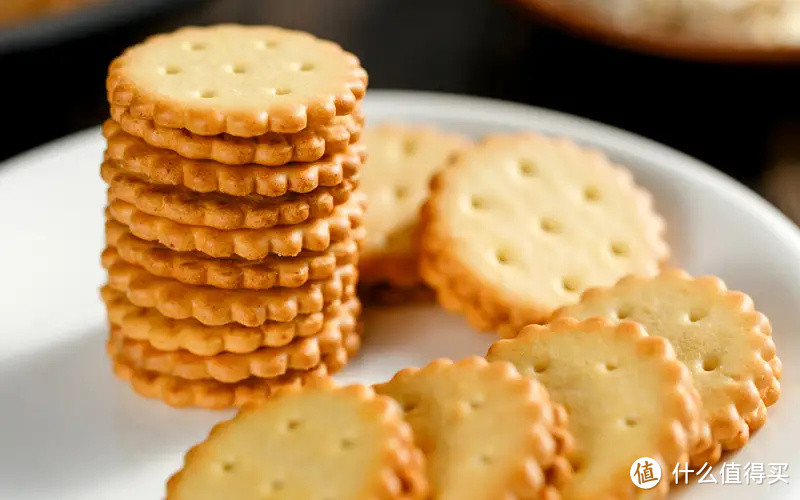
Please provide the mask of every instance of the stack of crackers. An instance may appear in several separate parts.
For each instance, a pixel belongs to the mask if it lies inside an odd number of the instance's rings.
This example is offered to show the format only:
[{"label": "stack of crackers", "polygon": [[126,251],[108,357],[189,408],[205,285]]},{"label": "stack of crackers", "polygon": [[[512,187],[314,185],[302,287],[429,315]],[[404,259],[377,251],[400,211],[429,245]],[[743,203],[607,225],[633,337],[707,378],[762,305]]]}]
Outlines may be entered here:
[{"label": "stack of crackers", "polygon": [[300,32],[275,28],[225,25],[206,28],[186,28],[170,34],[155,36],[125,51],[109,68],[107,87],[112,118],[102,128],[108,143],[101,172],[109,186],[106,229],[107,245],[102,258],[109,282],[102,290],[111,328],[108,347],[117,375],[130,381],[137,392],[172,404],[217,407],[236,406],[266,396],[275,388],[323,377],[341,368],[359,347],[359,302],[355,293],[364,208],[358,185],[364,151],[358,140],[364,119],[359,104],[366,90],[367,76],[358,59],[337,45]]}]

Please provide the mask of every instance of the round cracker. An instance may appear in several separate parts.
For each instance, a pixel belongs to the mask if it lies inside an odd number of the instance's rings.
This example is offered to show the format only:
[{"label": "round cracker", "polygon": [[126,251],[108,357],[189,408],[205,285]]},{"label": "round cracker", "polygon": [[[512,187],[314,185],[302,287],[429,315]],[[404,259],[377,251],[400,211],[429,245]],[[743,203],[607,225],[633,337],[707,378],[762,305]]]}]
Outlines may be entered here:
[{"label": "round cracker", "polygon": [[172,279],[153,276],[140,267],[128,263],[120,259],[113,247],[108,247],[103,256],[103,266],[108,270],[109,286],[118,291],[123,292],[132,303],[138,306],[155,308],[165,316],[175,319],[195,318],[203,324],[215,326],[236,322],[249,327],[256,327],[267,321],[291,321],[299,314],[309,314],[322,311],[326,305],[337,300],[346,300],[354,296],[357,279],[357,270],[351,265],[338,268],[331,278],[306,284],[295,288],[275,288],[267,290],[228,290],[205,286],[188,285]]},{"label": "round cracker", "polygon": [[283,225],[299,224],[311,220],[327,217],[333,214],[335,207],[346,202],[358,184],[348,179],[333,187],[320,187],[307,194],[292,194],[279,197],[264,197],[257,195],[238,197],[217,193],[198,193],[186,188],[152,183],[149,179],[127,173],[117,162],[106,160],[101,167],[101,175],[109,186],[109,197],[130,203],[144,213],[168,219],[181,224],[211,227],[224,230],[243,229],[260,229]]},{"label": "round cracker", "polygon": [[253,377],[246,380],[231,384],[209,379],[203,380],[189,380],[174,376],[136,369],[125,359],[117,354],[113,342],[107,342],[107,349],[112,360],[112,370],[117,377],[128,382],[136,393],[144,397],[158,399],[173,407],[197,407],[211,409],[221,409],[255,404],[267,398],[281,387],[314,383],[327,377],[329,372],[327,364],[322,364],[309,371],[293,371],[283,376],[272,379],[264,379]]},{"label": "round cracker", "polygon": [[630,273],[655,274],[669,252],[662,237],[664,222],[652,209],[650,195],[634,184],[631,174],[622,167],[610,163],[602,153],[581,148],[567,139],[550,138],[533,133],[492,136],[458,154],[455,160],[435,176],[431,184],[431,195],[422,212],[421,271],[424,278],[438,293],[442,302],[450,308],[465,313],[474,326],[512,336],[524,325],[546,321],[555,308],[576,301],[583,290],[591,286],[612,284],[621,277]]},{"label": "round cracker", "polygon": [[[169,144],[158,144],[152,146],[140,139],[123,131],[115,121],[107,120],[102,127],[107,141],[105,159],[117,161],[120,167],[131,173],[141,175],[158,184],[182,186],[197,192],[218,192],[234,196],[247,196],[253,194],[272,197],[281,196],[291,193],[308,193],[321,186],[330,187],[357,176],[366,156],[363,146],[353,145],[319,159],[309,160],[291,159],[294,163],[281,162],[279,166],[266,167],[252,163],[265,162],[257,156],[242,158],[236,155],[248,150],[237,146],[225,147],[213,143],[207,147],[213,152],[233,150],[232,159],[226,152],[223,158],[210,157],[213,161],[202,159],[209,155],[195,154],[179,149],[177,153],[164,148]],[[246,168],[225,164],[235,162],[250,163]],[[210,141],[214,138],[204,138]]]},{"label": "round cracker", "polygon": [[228,134],[243,137],[253,137],[269,132],[296,133],[312,125],[330,122],[335,116],[349,114],[364,95],[368,77],[356,57],[334,43],[318,39],[307,33],[267,26],[218,25],[207,27],[186,27],[171,33],[152,36],[142,43],[129,48],[110,65],[106,84],[110,105],[126,108],[134,117],[151,120],[158,126],[186,129],[200,135]]},{"label": "round cracker", "polygon": [[157,242],[175,251],[184,252],[198,251],[217,258],[240,257],[249,260],[259,260],[271,255],[295,257],[304,250],[318,252],[328,250],[331,244],[350,239],[362,239],[363,200],[357,196],[352,196],[345,204],[338,206],[331,216],[299,224],[278,226],[260,229],[221,230],[209,227],[182,224],[143,212],[131,204],[119,199],[109,199],[106,216],[127,226],[131,233],[144,240]]},{"label": "round cracker", "polygon": [[209,136],[194,134],[184,129],[161,127],[148,120],[133,117],[127,108],[111,106],[112,120],[107,120],[102,129],[110,144],[112,137],[134,143],[139,147],[139,152],[147,152],[160,158],[176,157],[183,158],[186,165],[201,160],[210,160],[232,166],[251,164],[274,167],[300,162],[316,162],[325,156],[329,157],[347,151],[359,140],[365,117],[358,106],[350,115],[336,117],[328,123],[308,128],[293,134],[281,134],[272,132],[254,137],[237,137],[226,134]]},{"label": "round cracker", "polygon": [[336,498],[358,500],[378,499],[423,499],[427,492],[423,456],[413,444],[412,435],[396,403],[366,387],[358,385],[336,388],[329,384],[318,384],[300,389],[281,390],[272,398],[257,407],[243,410],[233,419],[216,425],[205,441],[195,446],[187,453],[183,468],[167,482],[167,500],[189,499],[196,500],[225,498],[258,499],[270,496],[289,498]]},{"label": "round cracker", "polygon": [[554,402],[563,405],[568,414],[569,429],[575,440],[575,451],[570,457],[576,472],[564,493],[566,498],[635,498],[641,492],[630,478],[631,463],[642,457],[653,458],[659,465],[663,474],[659,483],[647,492],[654,498],[663,498],[669,487],[670,473],[678,462],[687,462],[690,452],[707,446],[709,438],[708,428],[703,421],[701,403],[687,370],[675,357],[669,342],[659,337],[650,337],[640,325],[628,322],[619,325],[599,317],[582,322],[571,319],[559,319],[545,326],[531,325],[523,329],[516,338],[498,341],[489,348],[487,359],[495,361],[501,360],[513,363],[522,374],[539,382],[546,388]]},{"label": "round cracker", "polygon": [[327,321],[344,316],[359,317],[361,310],[360,300],[354,298],[333,301],[325,306],[322,312],[299,315],[289,322],[268,321],[256,327],[246,327],[236,323],[214,326],[205,325],[192,318],[178,320],[166,317],[154,308],[139,307],[131,303],[124,294],[106,285],[101,288],[101,296],[106,306],[109,323],[119,326],[120,334],[127,338],[146,342],[160,351],[184,350],[199,356],[213,356],[223,352],[248,353],[263,347],[275,348],[284,346],[297,339],[305,338],[320,333]]},{"label": "round cracker", "polygon": [[745,445],[751,433],[766,423],[766,407],[775,403],[780,395],[781,362],[777,356],[769,321],[764,315],[756,310],[750,297],[741,292],[728,290],[723,281],[713,275],[694,278],[684,271],[670,268],[654,278],[632,276],[624,278],[612,287],[587,290],[577,304],[560,309],[555,316],[582,319],[593,316],[601,316],[613,320],[624,319],[642,324],[650,334],[666,338],[674,348],[678,359],[687,366],[703,401],[703,415],[711,428],[713,439],[710,449],[702,450],[691,458],[695,466],[718,461],[722,451],[737,449]]},{"label": "round cracker", "polygon": [[363,140],[369,153],[368,168],[364,169],[360,178],[360,186],[369,201],[369,209],[365,215],[364,223],[366,235],[363,245],[360,267],[362,283],[380,283],[408,287],[421,283],[417,268],[418,264],[415,236],[420,208],[428,194],[428,184],[432,175],[441,168],[455,152],[469,144],[468,139],[455,134],[443,132],[431,127],[390,124],[383,124],[365,129]]},{"label": "round cracker", "polygon": [[135,340],[125,336],[121,325],[111,333],[111,342],[115,342],[118,356],[124,358],[136,369],[175,376],[190,380],[212,379],[227,383],[236,383],[252,377],[270,379],[282,376],[293,370],[311,370],[328,358],[338,359],[347,356],[346,345],[360,342],[352,337],[358,337],[356,317],[343,311],[342,315],[326,319],[321,331],[314,335],[302,338],[280,347],[265,347],[246,353],[221,353],[209,356],[199,356],[184,350],[162,351],[155,348],[146,341]]},{"label": "round cracker", "polygon": [[126,262],[143,268],[153,275],[170,278],[192,285],[206,285],[227,289],[268,289],[276,287],[299,287],[311,280],[323,280],[332,276],[337,266],[354,265],[358,263],[358,243],[353,238],[334,243],[324,252],[302,252],[294,257],[269,256],[255,261],[233,258],[212,258],[200,252],[176,252],[157,243],[140,239],[130,233],[126,226],[113,220],[106,220],[106,242],[110,247],[114,247],[119,257]]},{"label": "round cracker", "polygon": [[375,386],[378,393],[389,395],[400,403],[415,434],[415,440],[426,455],[432,497],[442,499],[555,498],[572,473],[565,456],[571,446],[571,439],[565,429],[563,409],[553,406],[547,393],[541,385],[522,376],[507,362],[489,363],[483,358],[471,357],[455,363],[445,359],[436,360],[422,369],[410,368],[401,371],[389,382]]}]

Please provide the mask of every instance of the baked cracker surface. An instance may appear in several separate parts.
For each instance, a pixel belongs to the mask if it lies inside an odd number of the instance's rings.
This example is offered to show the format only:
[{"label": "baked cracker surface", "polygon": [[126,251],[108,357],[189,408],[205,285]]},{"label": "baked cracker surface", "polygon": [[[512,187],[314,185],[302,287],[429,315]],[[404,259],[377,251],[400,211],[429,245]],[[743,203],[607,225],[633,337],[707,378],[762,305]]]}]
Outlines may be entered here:
[{"label": "baked cracker surface", "polygon": [[538,381],[546,388],[554,402],[563,405],[568,414],[569,428],[575,440],[575,449],[570,458],[576,471],[564,497],[578,499],[601,498],[634,498],[641,492],[630,478],[630,467],[638,458],[646,457],[655,460],[661,468],[662,480],[647,492],[653,498],[665,497],[669,486],[671,472],[677,463],[686,463],[691,452],[708,444],[709,433],[702,416],[701,402],[687,369],[676,358],[668,341],[660,337],[649,336],[639,324],[628,322],[619,324],[602,318],[592,318],[582,322],[562,317],[545,326],[531,325],[523,329],[516,338],[498,341],[489,348],[487,359],[510,361],[524,375]]},{"label": "baked cracker surface", "polygon": [[431,194],[421,213],[421,273],[426,282],[443,295],[450,309],[465,313],[478,329],[497,330],[511,337],[524,325],[545,322],[557,307],[577,301],[582,291],[590,286],[611,284],[629,273],[656,274],[669,252],[663,237],[664,222],[653,210],[650,194],[634,184],[631,174],[621,166],[613,164],[600,152],[583,148],[566,139],[548,137],[531,132],[489,136],[474,146],[463,150],[431,181]]},{"label": "baked cracker surface", "polygon": [[479,357],[470,357],[455,363],[445,359],[436,360],[421,369],[409,368],[401,371],[389,382],[375,386],[378,393],[389,395],[398,401],[405,411],[405,417],[414,430],[416,442],[426,455],[432,496],[439,499],[469,500],[507,498],[559,498],[558,493],[572,473],[565,456],[571,445],[571,438],[566,431],[563,410],[552,404],[544,388],[539,384],[522,377],[512,365],[506,362],[490,363]]},{"label": "baked cracker surface", "polygon": [[186,455],[183,468],[167,482],[167,498],[200,500],[226,498],[259,499],[268,494],[287,498],[408,499],[423,499],[428,491],[424,474],[424,457],[414,445],[412,433],[396,403],[365,386],[355,385],[338,388],[328,384],[316,384],[311,386],[281,390],[262,404],[242,410],[234,419],[223,422],[214,427],[206,440],[192,448]]},{"label": "baked cracker surface", "polygon": [[263,135],[268,132],[295,133],[313,125],[329,122],[337,116],[351,113],[366,91],[367,75],[356,57],[334,43],[318,39],[307,33],[267,26],[217,25],[206,27],[185,27],[172,33],[155,35],[128,49],[110,64],[106,84],[108,99],[112,106],[124,107],[136,118],[148,119],[163,127],[181,128],[200,135],[227,134],[244,137]]},{"label": "baked cracker surface", "polygon": [[767,416],[766,407],[775,403],[780,395],[780,380],[782,369],[771,334],[771,326],[767,317],[755,309],[752,299],[742,292],[728,290],[723,281],[715,276],[692,277],[683,270],[670,269],[653,278],[634,276],[624,278],[612,287],[587,290],[577,304],[560,309],[555,316],[582,319],[591,316],[601,316],[614,320],[623,319],[641,323],[650,334],[667,338],[673,346],[678,359],[687,366],[703,401],[703,415],[711,427],[713,442],[711,447],[696,454],[692,459],[695,464],[712,463],[718,460],[722,451],[737,449],[746,444],[751,432],[765,424]]}]

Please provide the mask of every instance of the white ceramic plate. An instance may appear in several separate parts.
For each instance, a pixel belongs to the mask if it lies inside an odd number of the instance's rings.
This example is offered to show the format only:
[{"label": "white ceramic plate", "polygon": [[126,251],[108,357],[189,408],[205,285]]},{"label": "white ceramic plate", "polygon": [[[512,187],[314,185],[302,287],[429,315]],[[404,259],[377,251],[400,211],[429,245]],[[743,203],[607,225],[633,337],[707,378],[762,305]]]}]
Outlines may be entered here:
[{"label": "white ceramic plate", "polygon": [[[105,188],[98,174],[103,142],[98,128],[72,135],[0,164],[0,444],[0,499],[122,499],[162,498],[165,479],[180,466],[184,451],[204,437],[214,422],[232,415],[228,412],[173,409],[159,402],[136,397],[126,383],[113,378],[104,352],[105,320],[97,289],[105,279],[100,266]],[[386,120],[427,123],[476,136],[491,132],[528,129],[569,136],[582,143],[598,147],[632,169],[638,182],[655,193],[657,209],[667,217],[674,262],[694,272],[720,274],[730,286],[748,292],[773,323],[778,351],[784,363],[783,397],[769,412],[769,421],[743,451],[724,459],[738,463],[789,463],[790,484],[738,486],[697,484],[676,492],[678,497],[735,499],[800,497],[800,439],[800,427],[790,413],[800,405],[800,318],[800,231],[771,206],[738,183],[699,162],[663,146],[622,131],[574,117],[525,106],[472,98],[422,93],[370,91],[365,108],[372,124]],[[372,311],[367,316],[368,337],[361,356],[337,377],[343,381],[381,382],[406,365],[421,365],[439,356],[459,357],[484,353],[493,337],[473,332],[462,319],[431,306]]]}]

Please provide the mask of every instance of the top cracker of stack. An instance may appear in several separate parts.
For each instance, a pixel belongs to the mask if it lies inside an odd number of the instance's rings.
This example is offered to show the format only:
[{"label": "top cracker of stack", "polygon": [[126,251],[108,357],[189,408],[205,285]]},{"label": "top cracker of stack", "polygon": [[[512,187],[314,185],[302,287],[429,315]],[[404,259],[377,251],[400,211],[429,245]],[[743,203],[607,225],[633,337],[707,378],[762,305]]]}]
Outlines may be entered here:
[{"label": "top cracker of stack", "polygon": [[[276,166],[291,161],[312,161],[321,157],[326,150],[305,144],[304,140],[326,136],[331,130],[351,123],[342,117],[353,114],[366,89],[367,75],[357,58],[333,43],[317,39],[309,34],[272,27],[250,27],[222,25],[208,28],[185,28],[171,34],[159,35],[127,50],[110,65],[107,86],[112,117],[128,132],[141,137],[150,143],[151,136],[193,139],[192,135],[211,136],[223,134],[262,141],[275,138],[268,134],[288,134],[281,137],[289,145],[304,146],[283,161],[267,161],[256,156],[233,161],[218,160],[230,164],[257,163]],[[152,145],[170,147],[167,143]]]}]

